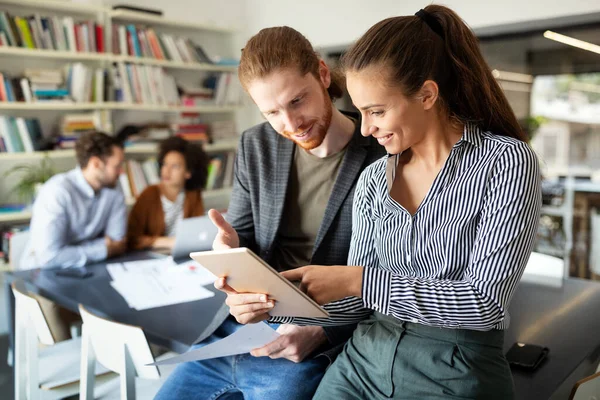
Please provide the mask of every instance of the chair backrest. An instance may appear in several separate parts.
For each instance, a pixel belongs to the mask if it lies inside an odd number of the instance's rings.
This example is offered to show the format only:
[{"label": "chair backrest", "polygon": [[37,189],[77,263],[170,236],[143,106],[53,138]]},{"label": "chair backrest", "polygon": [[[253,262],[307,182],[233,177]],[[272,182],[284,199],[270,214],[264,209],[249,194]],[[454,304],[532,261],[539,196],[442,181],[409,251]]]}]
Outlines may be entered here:
[{"label": "chair backrest", "polygon": [[84,326],[89,335],[96,359],[102,365],[110,370],[119,374],[124,374],[123,353],[125,348],[127,348],[135,369],[137,376],[147,379],[157,379],[161,377],[157,366],[147,366],[146,364],[154,363],[154,359],[143,331],[140,327],[128,325],[111,321],[93,314],[80,305],[79,307]]},{"label": "chair backrest", "polygon": [[600,398],[600,372],[594,374],[579,381],[575,383],[570,395],[569,400],[584,400],[595,399]]},{"label": "chair backrest", "polygon": [[50,329],[37,299],[29,294],[22,281],[16,281],[11,285],[15,300],[15,313],[17,317],[24,316],[28,317],[30,322],[35,329],[38,338],[40,342],[46,345],[52,345],[56,343],[51,333]]},{"label": "chair backrest", "polygon": [[19,266],[22,255],[25,250],[30,237],[30,231],[15,232],[10,238],[9,247],[9,263],[15,270],[19,269]]},{"label": "chair backrest", "polygon": [[564,269],[565,265],[563,259],[554,257],[540,253],[532,252],[524,272],[524,278],[528,276],[537,276],[555,279],[564,279]]}]

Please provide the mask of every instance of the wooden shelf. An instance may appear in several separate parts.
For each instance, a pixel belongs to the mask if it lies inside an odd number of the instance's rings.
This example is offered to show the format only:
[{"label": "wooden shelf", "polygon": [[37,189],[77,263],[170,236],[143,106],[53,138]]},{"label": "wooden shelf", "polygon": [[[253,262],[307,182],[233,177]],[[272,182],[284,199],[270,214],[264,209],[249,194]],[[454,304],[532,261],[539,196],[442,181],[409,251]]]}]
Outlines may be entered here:
[{"label": "wooden shelf", "polygon": [[[203,149],[208,153],[222,151],[230,150],[234,150],[237,148],[238,142],[237,140],[228,140],[224,141],[221,141],[210,144],[203,145]],[[130,155],[135,154],[146,155],[144,154],[157,153],[158,151],[158,146],[155,144],[150,144],[149,143],[136,145],[134,144],[125,148],[125,153]]]},{"label": "wooden shelf", "polygon": [[20,110],[24,111],[28,110],[51,111],[71,111],[94,110],[118,110],[141,111],[168,112],[173,112],[177,113],[182,112],[215,113],[224,113],[236,111],[241,106],[211,106],[213,105],[189,107],[191,106],[175,106],[153,105],[114,102],[92,103],[72,103],[50,102],[0,102],[0,111],[5,110]]},{"label": "wooden shelf", "polygon": [[0,0],[0,5],[15,5],[13,6],[32,8],[43,10],[63,11],[65,12],[81,14],[95,14],[107,12],[107,8],[91,4],[82,3],[67,1],[45,0]]},{"label": "wooden shelf", "polygon": [[[230,196],[233,189],[229,187],[227,188],[222,188],[218,189],[208,190],[202,192],[203,200],[209,202],[214,199],[218,199],[224,196]],[[125,202],[128,207],[134,206],[136,199],[132,198],[126,198]]]},{"label": "wooden shelf", "polygon": [[118,110],[141,111],[170,112],[187,112],[210,113],[221,113],[232,112],[240,108],[240,106],[213,106],[211,105],[190,107],[192,106],[173,106],[153,105],[126,103],[121,103],[115,102],[109,103],[104,103],[98,108],[105,109]]},{"label": "wooden shelf", "polygon": [[[4,153],[0,153],[0,161],[24,161],[41,159],[47,155],[51,159],[64,159],[75,158],[75,151],[72,149],[57,149],[55,150],[32,152]],[[238,141],[236,140],[226,140],[202,146],[207,153],[222,151],[233,150],[237,149]],[[142,155],[156,153],[158,150],[158,146],[153,144],[145,144],[141,145],[134,145],[125,148],[125,153],[128,155]]]},{"label": "wooden shelf", "polygon": [[201,24],[183,21],[175,19],[171,19],[144,13],[125,10],[113,10],[108,12],[109,17],[113,20],[136,22],[151,24],[151,25],[169,27],[179,29],[183,29],[200,30],[221,33],[233,33],[236,31],[231,28],[223,27],[212,24]]},{"label": "wooden shelf", "polygon": [[120,62],[144,65],[158,66],[169,69],[193,70],[197,71],[218,72],[237,72],[237,66],[222,65],[191,62],[180,62],[169,60],[162,60],[144,57],[140,57],[116,55],[104,53],[80,52],[52,50],[48,49],[35,49],[4,46],[0,46],[0,56],[10,57],[14,56],[45,59],[65,60],[69,61]]},{"label": "wooden shelf", "polygon": [[0,110],[9,110],[16,111],[20,110],[27,111],[25,110],[46,111],[77,111],[101,109],[106,107],[102,107],[103,103],[79,103],[45,102],[0,102]]},{"label": "wooden shelf", "polygon": [[[31,211],[20,211],[22,212],[0,213],[0,223],[6,223],[25,222],[31,220]],[[228,187],[229,188],[225,188],[203,191],[203,199],[209,202],[214,199],[217,199],[222,197],[231,195],[232,188]],[[131,206],[135,203],[135,199],[129,198],[125,200],[127,206]]]},{"label": "wooden shelf", "polygon": [[237,71],[237,66],[220,65],[214,64],[198,63],[180,62],[168,60],[162,60],[150,58],[113,55],[109,57],[111,61],[116,62],[134,63],[136,64],[158,66],[171,69],[196,70],[201,71],[229,72],[233,72]]},{"label": "wooden shelf", "polygon": [[31,216],[31,211],[19,211],[21,212],[0,213],[0,223],[10,223],[30,220]]},{"label": "wooden shelf", "polygon": [[15,47],[0,46],[0,56],[13,56],[63,60],[86,61],[109,61],[112,57],[104,53],[80,52],[64,51],[45,49],[35,49]]}]

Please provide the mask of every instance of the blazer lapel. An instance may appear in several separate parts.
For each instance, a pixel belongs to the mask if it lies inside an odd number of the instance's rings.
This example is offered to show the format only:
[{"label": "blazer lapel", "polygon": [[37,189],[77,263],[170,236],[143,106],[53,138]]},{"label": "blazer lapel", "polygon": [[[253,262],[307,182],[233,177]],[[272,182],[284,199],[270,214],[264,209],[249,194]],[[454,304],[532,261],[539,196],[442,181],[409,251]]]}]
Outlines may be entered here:
[{"label": "blazer lapel", "polygon": [[277,134],[277,154],[276,171],[274,171],[275,182],[274,185],[274,194],[272,198],[272,218],[268,227],[268,234],[266,243],[274,243],[275,238],[279,228],[285,203],[286,196],[295,145],[292,141]]},{"label": "blazer lapel", "polygon": [[325,211],[323,219],[315,241],[312,256],[314,256],[320,246],[340,208],[346,199],[349,192],[356,182],[368,153],[364,145],[368,145],[368,139],[361,136],[360,131],[354,133],[355,134],[347,149],[343,160]]}]

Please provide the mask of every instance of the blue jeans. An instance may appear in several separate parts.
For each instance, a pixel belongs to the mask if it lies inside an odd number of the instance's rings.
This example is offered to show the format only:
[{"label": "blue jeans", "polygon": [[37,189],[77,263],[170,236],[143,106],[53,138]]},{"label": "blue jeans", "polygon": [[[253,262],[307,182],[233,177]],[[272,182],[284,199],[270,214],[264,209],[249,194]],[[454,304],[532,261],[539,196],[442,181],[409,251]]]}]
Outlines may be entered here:
[{"label": "blue jeans", "polygon": [[[271,359],[267,357],[253,357],[249,353],[207,360],[189,362],[178,365],[157,394],[154,400],[183,400],[244,399],[248,400],[293,399],[311,399],[329,364],[328,358],[323,356],[307,359],[299,364],[285,359]],[[242,326],[229,317],[208,339],[193,347],[198,348],[226,337]],[[271,326],[277,329],[277,324]]]}]

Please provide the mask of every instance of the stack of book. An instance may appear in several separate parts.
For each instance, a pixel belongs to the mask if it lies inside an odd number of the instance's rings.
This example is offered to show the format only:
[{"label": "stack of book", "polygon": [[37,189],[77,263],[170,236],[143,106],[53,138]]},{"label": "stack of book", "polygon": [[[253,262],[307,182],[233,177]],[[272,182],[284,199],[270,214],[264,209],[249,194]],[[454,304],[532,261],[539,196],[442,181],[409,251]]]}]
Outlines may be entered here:
[{"label": "stack of book", "polygon": [[75,102],[79,103],[88,102],[104,102],[107,95],[108,85],[105,71],[101,68],[92,68],[81,63],[67,64],[63,69],[26,69],[22,77],[12,78],[0,72],[0,101],[13,102]]},{"label": "stack of book", "polygon": [[3,10],[0,14],[0,45],[5,46],[78,52],[104,52],[103,25],[91,21],[75,22],[72,17],[43,17],[38,14],[23,17],[13,16]]},{"label": "stack of book", "polygon": [[211,139],[215,141],[233,140],[238,138],[238,136],[235,121],[231,120],[222,120],[220,121],[214,121],[209,123],[209,131]]},{"label": "stack of book", "polygon": [[60,126],[60,133],[56,141],[55,146],[60,149],[69,148],[73,148],[77,139],[81,134],[92,131],[111,132],[111,122],[109,118],[106,118],[106,115],[98,111],[86,113],[76,113],[66,114],[62,116]]},{"label": "stack of book", "polygon": [[124,169],[119,178],[121,189],[126,199],[130,201],[138,197],[147,186],[159,183],[160,180],[159,175],[158,164],[156,160],[152,158],[142,162],[135,160],[127,160]]},{"label": "stack of book", "polygon": [[64,86],[64,80],[62,71],[54,69],[34,69],[28,68],[23,71],[24,78],[28,81],[31,92],[31,96],[28,95],[24,97],[37,101],[70,101],[69,93],[68,89]]},{"label": "stack of book", "polygon": [[210,140],[208,132],[208,125],[200,123],[190,124],[181,124],[175,123],[170,126],[174,134],[188,141],[195,142],[200,144],[204,144],[209,143]]},{"label": "stack of book", "polygon": [[215,105],[242,105],[245,93],[236,74],[232,72],[222,72],[224,73],[214,74],[204,80],[204,87],[213,91],[212,102]]},{"label": "stack of book", "polygon": [[44,143],[42,130],[39,121],[36,119],[18,117],[0,116],[0,152],[14,153],[23,152],[33,152],[42,149]]},{"label": "stack of book", "polygon": [[195,44],[188,38],[180,37],[165,33],[156,33],[154,29],[142,26],[136,26],[132,24],[126,25],[113,24],[112,45],[113,53],[117,55],[151,58],[159,60],[165,60],[188,63],[212,63],[212,61],[207,55],[201,47]]},{"label": "stack of book", "polygon": [[119,102],[144,104],[151,105],[180,105],[180,100],[176,83],[174,78],[159,67],[144,65],[139,65],[124,63],[115,63],[112,69],[112,80],[114,87],[114,99]]}]

